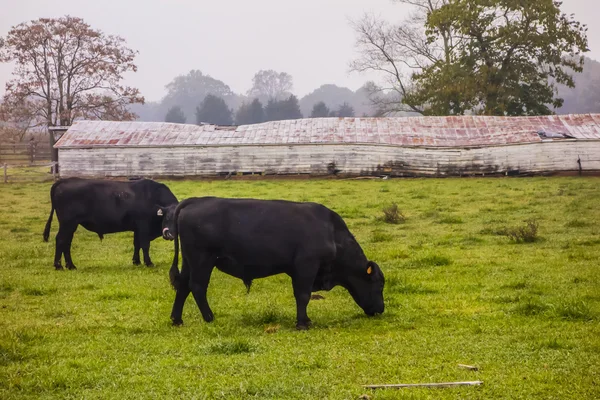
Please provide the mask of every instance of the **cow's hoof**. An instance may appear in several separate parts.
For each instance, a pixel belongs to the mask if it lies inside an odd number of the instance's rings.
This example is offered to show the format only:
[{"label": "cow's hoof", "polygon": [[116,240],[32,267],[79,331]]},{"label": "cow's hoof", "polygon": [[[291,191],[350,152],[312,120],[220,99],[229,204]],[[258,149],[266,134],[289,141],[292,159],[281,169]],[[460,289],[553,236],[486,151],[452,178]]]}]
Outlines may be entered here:
[{"label": "cow's hoof", "polygon": [[66,264],[66,268],[70,270],[75,270],[77,269],[75,265],[71,264]]},{"label": "cow's hoof", "polygon": [[183,324],[183,320],[179,319],[179,320],[172,319],[172,326],[182,326]]},{"label": "cow's hoof", "polygon": [[207,315],[203,315],[203,318],[205,322],[209,323],[213,321],[214,319],[214,315],[211,313]]},{"label": "cow's hoof", "polygon": [[63,266],[60,264],[54,264],[55,270],[63,270]]},{"label": "cow's hoof", "polygon": [[155,265],[153,263],[150,263],[146,264],[146,267],[153,268],[151,267],[155,267]]},{"label": "cow's hoof", "polygon": [[139,265],[142,263],[140,262],[142,261],[133,259],[132,261],[133,265]]},{"label": "cow's hoof", "polygon": [[309,319],[307,319],[303,321],[297,321],[296,328],[298,330],[308,330],[311,325],[312,325],[312,321]]}]

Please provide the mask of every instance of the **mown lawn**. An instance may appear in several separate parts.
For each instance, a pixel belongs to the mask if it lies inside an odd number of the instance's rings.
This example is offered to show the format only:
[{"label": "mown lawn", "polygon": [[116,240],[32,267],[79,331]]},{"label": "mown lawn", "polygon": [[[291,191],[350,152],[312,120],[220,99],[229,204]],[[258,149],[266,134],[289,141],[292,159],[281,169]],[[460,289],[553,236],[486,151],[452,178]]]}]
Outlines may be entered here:
[{"label": "mown lawn", "polygon": [[[205,324],[190,296],[184,312],[184,327],[171,328],[169,316],[174,294],[168,283],[168,270],[172,256],[172,242],[154,240],[151,250],[156,269],[131,265],[132,237],[130,233],[107,235],[103,241],[80,227],[74,239],[73,255],[78,271],[55,271],[52,266],[54,244],[42,242],[42,233],[49,211],[49,184],[0,185],[0,399],[54,398],[117,399],[167,398],[305,398],[351,399],[366,394],[376,399],[419,398],[600,399],[600,179],[594,178],[456,179],[265,181],[166,182],[179,198],[208,195],[322,202],[342,215],[369,257],[378,262],[386,275],[386,311],[381,317],[367,318],[342,288],[322,293],[325,299],[311,302],[308,309],[314,325],[308,332],[295,331],[295,306],[289,277],[279,276],[255,281],[249,295],[242,282],[216,271],[209,287],[209,301],[217,319],[211,324]],[[483,386],[440,389],[367,390],[361,384],[483,380]],[[515,227],[532,218],[539,223],[538,240],[532,243],[515,243],[501,233],[508,227]],[[391,225],[379,220],[383,207],[395,201],[406,217],[406,223]],[[479,371],[460,369],[456,364],[478,365]],[[59,226],[55,218],[51,238]]]}]

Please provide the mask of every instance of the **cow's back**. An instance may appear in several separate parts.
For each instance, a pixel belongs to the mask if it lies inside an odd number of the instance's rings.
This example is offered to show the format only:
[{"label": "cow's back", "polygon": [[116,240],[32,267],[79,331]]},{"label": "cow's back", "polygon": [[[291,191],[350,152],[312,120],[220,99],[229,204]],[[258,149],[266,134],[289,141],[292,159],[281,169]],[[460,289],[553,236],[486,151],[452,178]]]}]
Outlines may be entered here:
[{"label": "cow's back", "polygon": [[165,185],[151,180],[122,181],[96,180],[76,178],[69,178],[57,182],[52,191],[52,202],[59,220],[67,220],[80,224],[89,230],[100,233],[108,233],[135,230],[136,222],[144,220],[148,225],[149,233],[152,238],[160,236],[161,226],[161,219],[156,214],[156,205],[167,205],[177,203],[177,199]]},{"label": "cow's back", "polygon": [[212,251],[221,256],[231,257],[249,265],[291,265],[299,254],[322,259],[335,257],[334,229],[331,219],[331,210],[321,205],[313,203],[300,203],[276,200],[234,199],[210,198],[197,198],[186,200],[180,204],[178,223],[182,245],[200,246],[208,251]]}]

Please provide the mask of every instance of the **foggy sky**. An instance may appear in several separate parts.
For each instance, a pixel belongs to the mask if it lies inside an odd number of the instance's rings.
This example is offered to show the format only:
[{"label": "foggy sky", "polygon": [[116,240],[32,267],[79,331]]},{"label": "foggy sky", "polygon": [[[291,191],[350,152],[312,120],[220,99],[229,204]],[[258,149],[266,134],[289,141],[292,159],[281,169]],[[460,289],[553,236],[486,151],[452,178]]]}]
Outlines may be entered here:
[{"label": "foggy sky", "polygon": [[[348,72],[348,63],[357,55],[354,48],[355,36],[348,20],[359,18],[364,12],[372,12],[392,21],[401,21],[407,13],[408,6],[395,4],[390,0],[154,0],[0,0],[0,36],[5,36],[11,27],[19,23],[43,17],[58,17],[66,15],[81,17],[95,29],[124,37],[129,47],[139,51],[137,59],[138,73],[126,75],[126,84],[139,88],[148,101],[158,101],[165,93],[164,86],[176,76],[197,69],[225,82],[237,93],[244,93],[250,88],[252,76],[261,68],[289,72],[294,78],[294,92],[301,97],[325,83],[332,83],[355,90],[367,80],[375,77]],[[562,11],[574,14],[579,21],[588,25],[589,57],[600,60],[600,10],[597,0],[564,0]],[[4,86],[12,71],[12,66],[0,63],[0,94],[4,92]]]}]

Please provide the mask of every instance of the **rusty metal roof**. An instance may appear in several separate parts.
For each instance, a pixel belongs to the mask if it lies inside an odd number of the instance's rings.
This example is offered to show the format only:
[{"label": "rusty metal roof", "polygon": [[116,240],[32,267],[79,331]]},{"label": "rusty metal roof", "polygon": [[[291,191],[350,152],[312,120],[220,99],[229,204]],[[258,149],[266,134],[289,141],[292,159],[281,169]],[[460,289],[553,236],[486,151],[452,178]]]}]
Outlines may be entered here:
[{"label": "rusty metal roof", "polygon": [[523,117],[466,116],[389,118],[323,118],[277,121],[234,127],[148,122],[76,121],[56,144],[56,148],[132,146],[149,147],[160,146],[215,146],[289,144],[349,144],[354,143],[402,146],[445,147],[463,147],[542,142],[539,132],[558,133],[580,140],[600,139],[600,114]]}]

